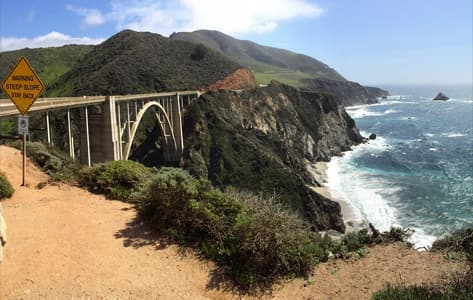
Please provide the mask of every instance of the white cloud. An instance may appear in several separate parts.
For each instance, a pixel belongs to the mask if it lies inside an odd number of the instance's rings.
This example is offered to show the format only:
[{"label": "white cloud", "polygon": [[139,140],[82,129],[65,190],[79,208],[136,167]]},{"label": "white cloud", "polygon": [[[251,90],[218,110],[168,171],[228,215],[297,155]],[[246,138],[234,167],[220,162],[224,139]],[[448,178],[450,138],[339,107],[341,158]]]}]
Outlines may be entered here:
[{"label": "white cloud", "polygon": [[33,48],[48,47],[61,46],[71,44],[97,44],[101,43],[105,39],[97,39],[86,37],[72,37],[68,35],[58,32],[53,31],[45,35],[32,38],[2,37],[0,37],[0,52],[20,49],[25,48]]},{"label": "white cloud", "polygon": [[175,31],[190,31],[200,29],[209,29],[222,31],[229,34],[260,33],[273,31],[279,23],[299,18],[310,18],[319,17],[325,11],[317,5],[306,0],[208,0],[177,0],[173,1],[153,0],[136,1],[112,0],[110,3],[111,11],[107,13],[102,13],[96,9],[67,8],[81,15],[86,16],[85,23],[94,23],[91,15],[97,14],[97,23],[108,21],[116,23],[117,29],[133,29],[139,31],[149,31],[167,35]]},{"label": "white cloud", "polygon": [[66,9],[84,17],[82,24],[83,27],[92,27],[101,25],[105,23],[106,19],[104,15],[97,9],[80,8],[72,6],[73,5],[68,5],[67,4]]}]

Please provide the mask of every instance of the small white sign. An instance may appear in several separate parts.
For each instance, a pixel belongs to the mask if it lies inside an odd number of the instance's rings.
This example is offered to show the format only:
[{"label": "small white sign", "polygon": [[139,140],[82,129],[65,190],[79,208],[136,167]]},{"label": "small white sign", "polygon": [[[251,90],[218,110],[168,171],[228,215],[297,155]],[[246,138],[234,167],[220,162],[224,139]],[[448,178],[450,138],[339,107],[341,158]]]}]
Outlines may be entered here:
[{"label": "small white sign", "polygon": [[21,135],[29,135],[29,120],[28,116],[19,115],[18,118],[18,134]]}]

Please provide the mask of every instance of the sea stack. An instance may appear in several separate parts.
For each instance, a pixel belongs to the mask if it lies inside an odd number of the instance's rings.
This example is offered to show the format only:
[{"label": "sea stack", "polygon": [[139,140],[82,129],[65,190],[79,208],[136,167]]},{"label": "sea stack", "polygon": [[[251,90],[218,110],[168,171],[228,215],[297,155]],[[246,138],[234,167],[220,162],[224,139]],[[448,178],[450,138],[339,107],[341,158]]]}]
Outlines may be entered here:
[{"label": "sea stack", "polygon": [[439,92],[435,98],[432,100],[441,100],[445,101],[449,99],[450,99],[450,98],[441,92]]}]

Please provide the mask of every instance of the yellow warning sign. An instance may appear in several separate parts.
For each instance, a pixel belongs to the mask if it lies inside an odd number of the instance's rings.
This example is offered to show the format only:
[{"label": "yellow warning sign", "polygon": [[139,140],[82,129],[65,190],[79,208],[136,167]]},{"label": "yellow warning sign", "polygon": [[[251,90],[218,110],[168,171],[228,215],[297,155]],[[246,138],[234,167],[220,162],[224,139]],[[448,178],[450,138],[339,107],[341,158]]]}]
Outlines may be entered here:
[{"label": "yellow warning sign", "polygon": [[37,98],[44,90],[44,86],[41,81],[28,62],[25,57],[21,57],[15,66],[2,83],[2,89],[9,97],[23,115],[28,111]]}]

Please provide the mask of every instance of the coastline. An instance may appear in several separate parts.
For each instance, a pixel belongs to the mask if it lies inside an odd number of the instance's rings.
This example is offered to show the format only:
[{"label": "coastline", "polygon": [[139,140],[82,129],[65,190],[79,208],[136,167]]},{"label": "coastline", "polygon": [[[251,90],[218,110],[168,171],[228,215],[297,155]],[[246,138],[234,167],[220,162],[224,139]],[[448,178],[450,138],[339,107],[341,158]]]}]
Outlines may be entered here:
[{"label": "coastline", "polygon": [[346,233],[356,231],[365,228],[369,225],[361,218],[354,207],[344,199],[335,195],[327,185],[328,179],[328,162],[319,161],[321,162],[312,163],[308,162],[306,165],[307,169],[319,186],[315,185],[311,185],[309,186],[312,190],[318,194],[331,200],[338,203],[341,208],[341,212],[343,221],[346,227]]}]

